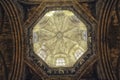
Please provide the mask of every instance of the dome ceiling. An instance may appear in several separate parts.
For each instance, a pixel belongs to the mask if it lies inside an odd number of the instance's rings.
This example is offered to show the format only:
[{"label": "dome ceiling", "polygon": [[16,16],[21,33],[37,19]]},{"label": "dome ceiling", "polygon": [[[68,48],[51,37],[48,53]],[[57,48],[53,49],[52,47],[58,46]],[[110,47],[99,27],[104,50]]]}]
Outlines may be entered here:
[{"label": "dome ceiling", "polygon": [[38,22],[33,28],[33,47],[34,53],[38,55],[49,67],[72,67],[81,56],[87,51],[88,47],[87,28],[85,24],[78,18],[77,17],[72,11],[68,10],[51,10],[53,11],[48,11]]}]

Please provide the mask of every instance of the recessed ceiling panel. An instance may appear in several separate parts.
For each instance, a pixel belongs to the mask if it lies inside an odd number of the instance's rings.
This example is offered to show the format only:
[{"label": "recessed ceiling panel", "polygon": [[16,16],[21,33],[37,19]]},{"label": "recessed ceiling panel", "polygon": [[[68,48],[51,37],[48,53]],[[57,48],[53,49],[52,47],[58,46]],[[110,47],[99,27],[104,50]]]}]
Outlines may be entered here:
[{"label": "recessed ceiling panel", "polygon": [[54,10],[46,13],[38,22],[33,28],[33,43],[34,53],[38,55],[48,66],[53,67],[72,67],[81,56],[86,52],[88,47],[87,42],[88,41],[87,34],[87,28],[85,24],[71,11],[69,10]]}]

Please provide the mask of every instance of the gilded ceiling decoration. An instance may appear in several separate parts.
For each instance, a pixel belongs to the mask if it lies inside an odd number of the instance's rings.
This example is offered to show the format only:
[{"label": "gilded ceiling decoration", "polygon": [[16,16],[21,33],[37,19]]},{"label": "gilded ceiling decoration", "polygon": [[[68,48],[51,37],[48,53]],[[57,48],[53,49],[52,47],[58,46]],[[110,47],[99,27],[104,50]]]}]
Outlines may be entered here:
[{"label": "gilded ceiling decoration", "polygon": [[33,46],[35,54],[37,54],[48,66],[53,67],[72,67],[81,56],[87,51],[88,47],[87,42],[88,42],[87,37],[87,29],[85,24],[78,18],[75,15],[72,11],[68,10],[54,10],[46,13],[38,22],[33,29]]}]

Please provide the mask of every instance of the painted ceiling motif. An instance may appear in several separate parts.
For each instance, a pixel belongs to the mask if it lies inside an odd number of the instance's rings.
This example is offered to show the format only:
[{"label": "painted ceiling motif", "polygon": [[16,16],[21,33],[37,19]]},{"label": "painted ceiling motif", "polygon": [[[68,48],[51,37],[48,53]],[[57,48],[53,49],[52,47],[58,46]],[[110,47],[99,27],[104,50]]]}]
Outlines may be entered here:
[{"label": "painted ceiling motif", "polygon": [[38,22],[33,29],[33,43],[34,53],[38,55],[48,66],[53,67],[72,67],[81,56],[87,51],[88,47],[87,42],[88,42],[87,37],[87,29],[85,24],[78,18],[75,15],[72,11],[68,10],[54,10],[46,13]]}]

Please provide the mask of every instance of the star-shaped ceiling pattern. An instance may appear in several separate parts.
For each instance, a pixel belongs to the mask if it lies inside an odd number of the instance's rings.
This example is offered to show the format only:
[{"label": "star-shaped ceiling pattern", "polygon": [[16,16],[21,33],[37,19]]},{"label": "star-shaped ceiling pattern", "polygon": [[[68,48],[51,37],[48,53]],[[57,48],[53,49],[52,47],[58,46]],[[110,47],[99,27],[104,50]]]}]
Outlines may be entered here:
[{"label": "star-shaped ceiling pattern", "polygon": [[53,67],[72,67],[81,56],[86,52],[88,47],[87,42],[87,29],[85,24],[78,18],[75,15],[72,11],[68,10],[53,10],[55,11],[50,11],[45,14],[38,22],[33,29],[33,43],[34,53],[38,55],[48,66]]}]

